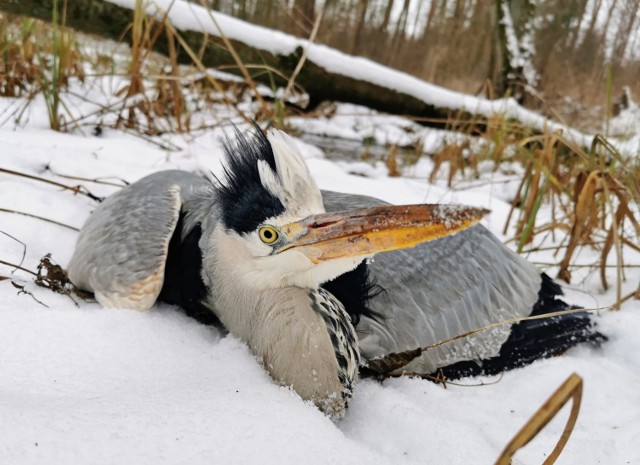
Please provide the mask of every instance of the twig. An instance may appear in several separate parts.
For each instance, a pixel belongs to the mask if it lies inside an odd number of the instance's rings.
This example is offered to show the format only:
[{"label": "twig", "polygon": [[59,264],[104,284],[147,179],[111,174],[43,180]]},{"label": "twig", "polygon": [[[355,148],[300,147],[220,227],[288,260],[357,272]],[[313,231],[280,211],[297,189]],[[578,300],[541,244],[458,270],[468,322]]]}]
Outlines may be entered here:
[{"label": "twig", "polygon": [[288,82],[283,95],[283,100],[286,100],[293,87],[296,78],[302,69],[307,58],[309,48],[313,43],[316,37],[323,16],[324,10],[321,10],[318,15],[313,26],[311,34],[309,38],[306,46],[303,50],[302,54]]},{"label": "twig", "polygon": [[[15,214],[33,218],[37,219],[69,229],[75,231],[79,231],[79,229],[75,227],[46,218],[24,212],[13,210],[2,208],[0,208],[0,212]],[[24,260],[24,255],[23,258]]]},{"label": "twig", "polygon": [[621,237],[622,242],[626,245],[639,252],[640,252],[640,247],[632,242],[628,239],[625,237]]},{"label": "twig", "polygon": [[1,260],[0,259],[0,264],[5,265],[10,267],[15,268],[28,273],[34,276],[36,276],[38,275],[34,272],[28,269],[27,269],[15,264]]},{"label": "twig", "polygon": [[[608,268],[618,268],[619,265],[602,265],[598,263],[594,263],[592,264],[569,264],[568,266],[572,268],[597,268],[601,267]],[[544,266],[559,266],[559,264],[551,262],[529,261],[535,265]],[[621,268],[640,268],[640,264],[624,264]]]},{"label": "twig", "polygon": [[21,266],[24,262],[26,256],[26,252],[27,248],[26,244],[15,237],[5,232],[0,230],[0,233],[4,234],[6,236],[22,245],[23,250],[22,251],[22,257],[19,266]]},{"label": "twig", "polygon": [[[244,64],[245,68],[250,69],[256,69],[268,72],[274,74],[278,76],[284,80],[288,80],[288,76],[287,76],[281,71],[274,67],[267,64]],[[224,65],[220,65],[215,68],[215,70],[223,72],[229,70],[239,69],[239,65],[228,64]],[[302,92],[302,88],[298,85],[295,86]],[[224,81],[233,83],[234,81]],[[301,117],[305,117],[303,114]]]},{"label": "twig", "polygon": [[[123,188],[131,184],[129,182],[121,178],[116,177],[94,178],[87,178],[68,175],[58,173],[52,169],[48,165],[46,169],[53,174],[59,177],[72,180],[83,181]],[[116,179],[123,183],[119,184],[103,180],[104,179]]]},{"label": "twig", "polygon": [[581,377],[573,373],[547,400],[512,439],[494,465],[511,465],[513,456],[518,450],[525,446],[538,435],[541,430],[555,417],[560,410],[569,400],[573,399],[570,414],[562,434],[556,445],[542,465],[553,465],[561,453],[573,430],[580,410],[583,387],[583,382]]},{"label": "twig", "polygon": [[21,285],[17,283],[12,280],[11,283],[17,290],[18,288],[18,295],[23,294],[25,294],[30,296],[38,303],[47,308],[49,308],[49,306],[45,304],[34,296],[31,292],[26,290],[24,285]]},{"label": "twig", "polygon": [[208,15],[218,31],[220,37],[224,43],[227,50],[231,55],[235,62],[238,66],[247,84],[253,91],[264,113],[268,115],[269,111],[268,107],[262,96],[258,91],[255,83],[238,54],[233,45],[220,26],[211,10],[206,4],[204,0],[200,0],[201,6],[207,11]]},{"label": "twig", "polygon": [[472,330],[454,337],[439,342],[420,349],[423,351],[427,351],[441,346],[459,339],[465,338],[477,334],[505,325],[518,323],[523,321],[538,320],[546,319],[564,315],[586,312],[590,312],[593,313],[601,311],[610,311],[611,307],[607,306],[588,309],[580,308],[547,313],[542,315],[536,315],[532,316],[508,319],[488,325],[478,329]]},{"label": "twig", "polygon": [[[529,254],[537,252],[553,250],[557,250],[559,248],[563,248],[567,246],[560,244],[552,246],[544,247],[533,247],[529,249],[522,251],[522,254]],[[595,246],[602,245],[604,241],[592,241],[590,242],[586,242],[581,245],[585,246]],[[512,238],[504,242],[505,244],[513,241],[514,239]]]},{"label": "twig", "polygon": [[462,191],[479,187],[482,187],[487,185],[502,184],[512,183],[518,181],[513,178],[503,178],[505,179],[482,180],[475,182],[470,182],[466,185],[461,185],[466,181],[463,181],[454,186],[452,186],[451,190],[456,191]]},{"label": "twig", "polygon": [[15,171],[4,168],[0,168],[0,173],[5,173],[11,175],[22,177],[56,186],[66,190],[69,190],[77,194],[81,194],[86,196],[97,202],[101,202],[103,198],[94,195],[85,187],[81,185],[75,186],[71,186],[60,183],[37,176]]},{"label": "twig", "polygon": [[640,284],[638,288],[638,289],[635,290],[623,297],[622,298],[620,301],[621,304],[633,298],[640,300]]},{"label": "twig", "polygon": [[405,377],[411,377],[424,379],[432,381],[438,384],[442,384],[445,389],[447,385],[451,385],[461,387],[480,387],[494,385],[502,381],[504,373],[500,373],[499,378],[490,382],[485,382],[481,380],[477,383],[470,384],[466,384],[450,381],[443,375],[441,369],[436,376],[428,374],[413,372],[392,373],[388,374],[388,377],[396,378]]}]

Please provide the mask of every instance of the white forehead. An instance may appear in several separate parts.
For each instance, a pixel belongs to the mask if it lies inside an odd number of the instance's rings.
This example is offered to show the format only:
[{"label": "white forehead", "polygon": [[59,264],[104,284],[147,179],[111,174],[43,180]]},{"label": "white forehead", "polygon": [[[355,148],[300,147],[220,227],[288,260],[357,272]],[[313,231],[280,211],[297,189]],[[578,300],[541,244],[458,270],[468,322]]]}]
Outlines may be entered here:
[{"label": "white forehead", "polygon": [[287,216],[303,217],[324,211],[321,193],[306,164],[298,148],[290,137],[283,132],[275,129],[269,129],[267,133],[267,138],[271,146],[275,161],[277,174],[273,171],[267,162],[263,160],[258,161],[258,168],[262,186],[279,199],[285,208]]}]

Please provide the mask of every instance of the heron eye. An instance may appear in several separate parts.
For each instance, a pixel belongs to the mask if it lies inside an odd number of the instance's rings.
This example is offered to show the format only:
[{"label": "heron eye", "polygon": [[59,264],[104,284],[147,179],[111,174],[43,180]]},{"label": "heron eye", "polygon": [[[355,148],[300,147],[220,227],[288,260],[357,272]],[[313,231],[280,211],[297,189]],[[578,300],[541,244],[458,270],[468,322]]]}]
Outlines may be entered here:
[{"label": "heron eye", "polygon": [[279,237],[279,233],[274,227],[270,226],[264,226],[259,229],[259,236],[262,241],[266,244],[271,244],[277,241]]}]

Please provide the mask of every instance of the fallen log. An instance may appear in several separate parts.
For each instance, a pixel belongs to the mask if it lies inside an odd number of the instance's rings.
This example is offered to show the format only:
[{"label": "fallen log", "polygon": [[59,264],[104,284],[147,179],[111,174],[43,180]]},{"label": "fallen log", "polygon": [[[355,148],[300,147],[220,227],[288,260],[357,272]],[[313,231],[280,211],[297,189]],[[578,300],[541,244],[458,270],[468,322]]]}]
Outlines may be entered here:
[{"label": "fallen log", "polygon": [[[325,100],[358,104],[383,112],[413,117],[428,127],[446,128],[452,117],[459,121],[473,121],[473,127],[482,132],[488,116],[501,115],[537,132],[562,129],[565,137],[583,146],[589,146],[591,138],[545,118],[520,106],[514,99],[488,100],[451,91],[431,84],[412,76],[360,57],[349,56],[337,50],[239,20],[182,0],[156,0],[147,4],[147,13],[157,16],[165,14],[192,50],[200,50],[204,66],[214,68],[222,67],[227,71],[233,71],[236,63],[220,37],[224,34],[243,63],[270,66],[290,77],[305,51],[307,60],[295,80],[309,95],[311,108]],[[117,40],[123,37],[132,22],[135,0],[72,0],[66,6],[66,24],[72,28]],[[50,20],[54,0],[7,0],[0,2],[0,11]],[[255,80],[270,85],[273,79],[279,85],[286,84],[285,80],[273,74],[262,72],[255,74]],[[168,40],[156,40],[154,46],[158,52],[168,55]],[[178,60],[183,63],[192,63],[192,59],[183,48],[177,48]]]}]

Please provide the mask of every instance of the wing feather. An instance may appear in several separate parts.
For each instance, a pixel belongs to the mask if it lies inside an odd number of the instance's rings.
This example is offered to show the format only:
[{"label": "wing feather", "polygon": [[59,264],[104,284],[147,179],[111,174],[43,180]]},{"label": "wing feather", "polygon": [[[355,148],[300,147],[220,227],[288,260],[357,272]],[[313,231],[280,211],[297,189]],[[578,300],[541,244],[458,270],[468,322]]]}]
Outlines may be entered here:
[{"label": "wing feather", "polygon": [[[370,308],[384,317],[378,321],[364,316],[357,328],[360,338],[361,349],[365,358],[374,358],[390,353],[428,346],[487,325],[512,318],[528,316],[537,300],[541,282],[539,270],[503,245],[494,235],[481,225],[477,225],[462,232],[420,245],[414,248],[379,254],[369,266],[371,276],[386,290],[369,303]],[[486,332],[452,342],[428,351],[404,368],[409,371],[430,373],[443,366],[465,360],[485,359],[497,355],[510,333],[510,324]],[[326,211],[333,211],[370,206],[385,203],[375,198],[330,192],[323,192]]]},{"label": "wing feather", "polygon": [[193,197],[198,190],[210,188],[210,183],[195,174],[181,171],[163,171],[148,176],[107,198],[88,218],[79,235],[74,254],[68,267],[70,280],[80,288],[94,292],[97,300],[104,306],[146,310],[152,306],[160,293],[163,282],[169,242],[177,225],[183,203]]}]

